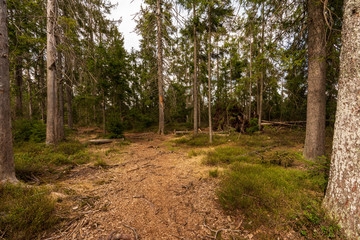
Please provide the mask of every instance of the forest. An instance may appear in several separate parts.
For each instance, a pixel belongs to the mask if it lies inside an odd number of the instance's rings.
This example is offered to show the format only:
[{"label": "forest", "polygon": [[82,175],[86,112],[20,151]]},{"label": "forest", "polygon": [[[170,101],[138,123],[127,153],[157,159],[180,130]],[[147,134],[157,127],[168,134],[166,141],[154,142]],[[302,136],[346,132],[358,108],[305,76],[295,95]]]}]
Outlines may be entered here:
[{"label": "forest", "polygon": [[[104,240],[179,239],[360,239],[360,0],[193,0],[1,0],[0,5],[0,239],[99,239]],[[128,2],[141,2],[137,14],[130,16],[136,24],[134,31],[140,40],[138,48],[126,49],[124,40],[129,37],[118,28],[127,23],[110,15]]]}]

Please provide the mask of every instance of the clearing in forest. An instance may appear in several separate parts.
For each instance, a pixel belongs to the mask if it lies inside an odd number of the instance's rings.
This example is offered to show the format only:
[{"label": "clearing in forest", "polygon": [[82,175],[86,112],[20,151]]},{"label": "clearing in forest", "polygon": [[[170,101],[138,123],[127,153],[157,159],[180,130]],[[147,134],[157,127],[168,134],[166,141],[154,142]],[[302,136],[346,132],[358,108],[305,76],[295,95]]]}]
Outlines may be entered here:
[{"label": "clearing in forest", "polygon": [[241,231],[242,218],[226,215],[216,200],[215,191],[217,184],[217,180],[209,177],[209,167],[201,165],[201,157],[189,158],[186,151],[170,147],[168,143],[172,136],[161,136],[151,133],[142,133],[140,134],[128,134],[125,138],[131,141],[130,145],[125,146],[119,142],[106,145],[91,146],[91,151],[103,157],[102,170],[85,166],[74,168],[69,174],[66,179],[60,183],[62,189],[67,189],[77,200],[71,207],[74,220],[47,239],[123,239],[139,239],[209,239],[227,235],[247,237],[247,231]]}]

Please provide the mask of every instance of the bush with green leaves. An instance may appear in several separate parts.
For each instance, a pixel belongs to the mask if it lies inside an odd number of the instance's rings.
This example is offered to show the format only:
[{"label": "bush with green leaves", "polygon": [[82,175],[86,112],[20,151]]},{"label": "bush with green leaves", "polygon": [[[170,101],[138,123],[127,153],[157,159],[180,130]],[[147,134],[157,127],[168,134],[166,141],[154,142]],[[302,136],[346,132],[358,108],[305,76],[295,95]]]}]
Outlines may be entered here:
[{"label": "bush with green leaves", "polygon": [[246,130],[246,132],[251,134],[252,133],[259,131],[258,119],[256,118],[252,118],[254,119],[251,119],[249,123],[249,127]]},{"label": "bush with green leaves", "polygon": [[124,125],[121,121],[121,120],[116,118],[112,118],[107,124],[106,128],[109,134],[109,136],[108,137],[112,139],[123,138],[124,126]]},{"label": "bush with green leaves", "polygon": [[55,206],[53,201],[49,197],[49,191],[43,188],[31,187],[26,187],[19,185],[0,185],[0,233],[3,235],[2,238],[14,240],[24,240],[37,239],[40,233],[50,228],[59,221],[55,214]]},{"label": "bush with green leaves", "polygon": [[44,142],[46,138],[46,126],[43,122],[36,120],[27,120],[21,119],[23,120],[18,120],[14,121],[13,126],[13,134],[15,142],[16,143],[30,141],[38,143],[40,142]]}]

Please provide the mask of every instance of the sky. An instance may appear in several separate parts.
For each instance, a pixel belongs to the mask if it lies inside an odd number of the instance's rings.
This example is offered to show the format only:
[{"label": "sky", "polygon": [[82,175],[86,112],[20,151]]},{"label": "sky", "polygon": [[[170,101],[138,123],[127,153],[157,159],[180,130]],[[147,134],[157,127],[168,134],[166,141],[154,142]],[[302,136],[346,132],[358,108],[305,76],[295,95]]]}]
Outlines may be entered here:
[{"label": "sky", "polygon": [[134,32],[136,24],[133,19],[136,13],[139,12],[142,0],[110,0],[114,4],[119,4],[112,11],[111,16],[110,14],[110,19],[117,20],[122,18],[122,24],[118,25],[120,32],[122,32],[124,37],[125,47],[129,52],[132,47],[138,50],[139,48],[139,41],[140,37]]}]

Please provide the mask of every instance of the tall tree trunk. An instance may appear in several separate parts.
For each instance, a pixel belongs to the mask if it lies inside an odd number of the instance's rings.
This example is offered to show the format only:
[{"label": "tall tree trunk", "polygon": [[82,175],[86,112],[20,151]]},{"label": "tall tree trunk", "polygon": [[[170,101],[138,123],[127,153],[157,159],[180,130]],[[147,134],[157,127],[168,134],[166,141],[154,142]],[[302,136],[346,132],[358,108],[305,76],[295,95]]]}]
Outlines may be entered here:
[{"label": "tall tree trunk", "polygon": [[308,27],[309,31],[308,36],[308,54],[309,58],[308,62],[308,85],[307,108],[306,139],[305,138],[304,156],[308,159],[313,160],[320,156],[324,155],[325,151],[325,129],[326,107],[326,97],[325,93],[326,87],[326,27],[323,12],[323,3],[319,0],[308,0]]},{"label": "tall tree trunk", "polygon": [[7,17],[7,12],[6,1],[0,1],[0,150],[0,183],[9,182],[17,182],[15,175],[15,168],[14,163],[13,148],[11,126],[11,114],[10,91],[9,61],[9,44],[8,40]]},{"label": "tall tree trunk", "polygon": [[32,91],[32,84],[31,80],[30,69],[27,69],[27,73],[28,85],[28,89],[29,101],[28,105],[29,111],[29,118],[32,119],[33,113],[33,108]]},{"label": "tall tree trunk", "polygon": [[193,6],[193,10],[194,24],[193,28],[194,42],[194,73],[193,92],[193,98],[194,104],[193,102],[194,112],[194,134],[197,134],[198,132],[198,99],[197,80],[197,38],[196,19],[196,6],[194,1]]},{"label": "tall tree trunk", "polygon": [[16,117],[22,117],[23,115],[23,61],[22,57],[18,57],[16,58],[15,71],[15,80],[16,86],[15,90],[16,94],[15,105],[15,111]]},{"label": "tall tree trunk", "polygon": [[211,3],[212,5],[211,1],[208,7],[208,108],[209,128],[209,141],[211,145],[213,141],[212,122],[211,95],[211,77],[212,79],[211,70]]},{"label": "tall tree trunk", "polygon": [[261,48],[261,55],[262,59],[261,64],[262,64],[261,69],[260,81],[259,100],[259,104],[258,123],[259,129],[261,132],[262,128],[262,124],[263,106],[263,96],[264,78],[264,59],[263,61],[264,55],[264,33],[265,29],[264,8],[265,3],[263,3],[262,10],[262,33],[261,39],[262,37]]},{"label": "tall tree trunk", "polygon": [[106,103],[105,92],[106,91],[102,90],[103,100],[102,108],[103,122],[103,133],[106,134]]},{"label": "tall tree trunk", "polygon": [[56,77],[56,44],[55,35],[56,13],[56,9],[55,0],[48,0],[47,3],[47,113],[46,144],[56,144],[57,140],[56,131],[56,110],[57,106]]},{"label": "tall tree trunk", "polygon": [[163,57],[162,26],[162,17],[161,4],[161,0],[157,0],[157,12],[156,16],[157,22],[157,46],[158,76],[158,83],[159,105],[159,128],[158,133],[161,135],[165,134],[164,133],[164,124],[165,126],[164,117],[164,105],[163,74]]},{"label": "tall tree trunk", "polygon": [[73,129],[73,121],[72,104],[72,90],[70,85],[68,84],[66,84],[66,90],[67,106],[67,113],[68,127],[71,129]]},{"label": "tall tree trunk", "polygon": [[332,217],[337,220],[349,239],[360,239],[360,233],[359,229],[360,223],[360,219],[359,215],[360,211],[359,197],[360,177],[360,157],[359,150],[360,128],[360,74],[359,70],[360,66],[360,2],[357,0],[345,0],[344,17],[342,35],[342,48],[340,60],[340,71],[338,99],[333,144],[333,149],[328,187],[323,204]]},{"label": "tall tree trunk", "polygon": [[249,121],[251,120],[251,115],[252,107],[251,109],[252,99],[252,32],[250,32],[250,51],[249,74],[250,79],[249,80],[249,107],[248,105],[249,110],[248,115],[249,113],[248,117]]},{"label": "tall tree trunk", "polygon": [[45,64],[43,55],[41,53],[41,58],[39,66],[40,78],[39,77],[40,95],[40,101],[41,119],[44,123],[45,121],[45,110],[46,106],[44,98],[45,99],[46,99],[45,84],[46,80],[45,79]]},{"label": "tall tree trunk", "polygon": [[66,102],[67,110],[67,122],[69,129],[73,130],[73,120],[72,101],[72,87],[73,75],[74,77],[73,71],[72,64],[70,64],[70,60],[68,56],[66,54],[65,57],[65,69],[66,75],[71,79],[67,79],[67,81],[65,81]]},{"label": "tall tree trunk", "polygon": [[[62,52],[60,51],[58,52],[57,67],[56,71],[57,77],[57,87],[56,91],[58,98],[57,98],[56,119],[56,129],[57,141],[61,141],[64,140],[65,136],[64,121],[64,104],[63,83],[63,73],[62,56]],[[61,43],[61,39],[59,35],[60,33],[56,36],[56,42],[58,46]]]}]

